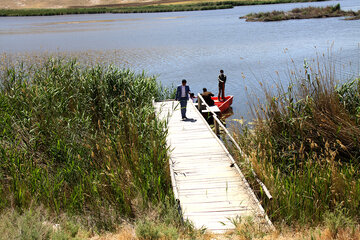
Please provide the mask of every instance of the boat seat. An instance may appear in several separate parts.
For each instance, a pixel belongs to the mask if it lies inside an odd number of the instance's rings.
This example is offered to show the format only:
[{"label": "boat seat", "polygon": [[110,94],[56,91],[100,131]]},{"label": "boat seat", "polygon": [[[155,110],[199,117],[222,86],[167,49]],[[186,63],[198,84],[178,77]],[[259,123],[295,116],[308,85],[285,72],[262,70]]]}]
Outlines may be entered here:
[{"label": "boat seat", "polygon": [[[211,111],[215,113],[216,113],[220,112],[220,108],[219,110],[218,106],[210,106]],[[202,114],[203,113],[211,112],[209,110],[205,109],[206,110],[202,110]]]}]

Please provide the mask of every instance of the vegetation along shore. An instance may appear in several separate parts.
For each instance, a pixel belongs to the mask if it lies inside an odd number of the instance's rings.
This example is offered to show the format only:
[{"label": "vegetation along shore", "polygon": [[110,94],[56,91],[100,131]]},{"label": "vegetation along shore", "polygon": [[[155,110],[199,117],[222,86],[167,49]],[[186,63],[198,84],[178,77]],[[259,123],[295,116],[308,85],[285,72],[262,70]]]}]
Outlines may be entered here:
[{"label": "vegetation along shore", "polygon": [[[194,229],[190,223],[181,221],[171,188],[166,141],[166,123],[157,120],[152,104],[152,99],[173,98],[171,91],[164,89],[153,77],[108,65],[85,65],[72,58],[53,58],[42,61],[14,61],[2,65],[0,69],[0,160],[0,239],[209,239],[218,237],[201,229]],[[231,150],[261,200],[264,208],[276,227],[275,232],[264,232],[250,219],[233,219],[235,229],[219,237],[233,239],[360,239],[360,233],[360,140],[360,78],[347,80],[337,79],[332,66],[306,62],[301,76],[292,72],[288,86],[278,85],[276,90],[262,83],[266,101],[253,102],[252,109],[254,119],[252,125],[242,125],[232,132],[251,162],[254,170],[269,189],[274,198],[270,201],[266,198],[243,158],[236,150]]]},{"label": "vegetation along shore", "polygon": [[[7,64],[1,65],[0,103],[0,220],[1,239],[69,239],[55,237],[59,234],[76,236],[81,233],[80,226],[91,231],[84,235],[86,239],[92,232],[113,231],[125,221],[129,222],[142,218],[141,227],[150,217],[153,224],[163,215],[170,216],[167,221],[162,218],[161,227],[167,222],[169,234],[173,234],[173,228],[180,224],[171,192],[167,150],[165,125],[156,119],[151,99],[168,98],[155,78],[110,66],[99,65],[91,67],[79,64],[76,60],[70,59],[51,58],[42,63],[38,62]],[[61,232],[52,231],[54,226],[46,222],[63,223]],[[149,218],[140,216],[148,216],[147,211],[153,211]]]},{"label": "vegetation along shore", "polygon": [[[335,69],[332,64],[323,64],[318,62],[308,63],[306,61],[301,75],[293,73],[289,76],[291,80],[287,86],[278,84],[275,88],[262,84],[266,100],[265,104],[254,100],[252,105],[253,125],[243,125],[236,134],[239,143],[251,162],[255,171],[262,179],[275,198],[270,201],[263,197],[263,202],[270,217],[274,222],[281,222],[291,226],[327,226],[327,231],[320,234],[315,231],[311,239],[359,239],[360,197],[360,79],[336,79]],[[246,162],[239,156],[239,164],[246,169]],[[254,188],[259,185],[253,180]]]},{"label": "vegetation along shore", "polygon": [[335,17],[348,17],[344,20],[360,20],[360,10],[356,12],[352,11],[344,11],[340,9],[340,4],[334,5],[336,6],[318,7],[296,8],[290,11],[285,12],[283,11],[278,11],[254,13],[249,14],[240,18],[250,22],[259,22],[278,21],[298,19],[322,18]]},{"label": "vegetation along shore", "polygon": [[163,3],[159,2],[156,3],[148,2],[136,4],[124,4],[104,6],[59,8],[53,9],[38,9],[34,8],[28,9],[0,9],[0,16],[45,16],[56,15],[79,14],[89,14],[112,13],[140,13],[163,12],[188,11],[210,10],[232,8],[236,6],[251,5],[272,4],[285,3],[304,2],[325,1],[323,0],[256,0],[252,1],[244,0],[233,0],[231,1],[211,1],[207,2],[197,1],[185,1],[166,3],[168,2]]}]

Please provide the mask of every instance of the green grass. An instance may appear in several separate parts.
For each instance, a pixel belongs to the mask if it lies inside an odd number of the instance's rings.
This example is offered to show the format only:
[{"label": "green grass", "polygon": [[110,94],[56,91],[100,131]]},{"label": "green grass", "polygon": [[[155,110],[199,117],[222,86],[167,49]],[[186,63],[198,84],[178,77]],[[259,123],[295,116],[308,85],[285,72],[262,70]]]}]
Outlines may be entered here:
[{"label": "green grass", "polygon": [[247,15],[239,18],[247,19],[246,21],[254,22],[259,21],[257,22],[279,21],[297,19],[323,18],[332,17],[342,17],[347,16],[346,20],[354,20],[359,19],[360,15],[360,11],[356,12],[352,11],[344,11],[340,9],[340,4],[334,5],[336,6],[318,7],[296,8],[288,12],[280,11],[253,13]]},{"label": "green grass", "polygon": [[[252,107],[254,118],[254,127],[243,126],[237,134],[239,142],[253,164],[255,171],[269,189],[274,198],[271,202],[262,194],[263,201],[266,211],[274,222],[284,222],[292,226],[297,225],[313,225],[322,224],[326,213],[343,209],[346,218],[358,220],[360,216],[360,129],[359,121],[360,114],[360,79],[354,79],[349,82],[343,80],[340,84],[335,81],[335,74],[333,66],[320,67],[321,63],[312,68],[306,63],[304,76],[292,75],[291,83],[287,86],[278,85],[275,91],[265,86],[266,103],[254,103]],[[261,195],[261,188],[253,182],[254,187],[258,189]]]},{"label": "green grass", "polygon": [[49,239],[56,240],[75,239],[73,240],[87,239],[91,236],[91,232],[83,230],[81,227],[75,220],[65,216],[55,217],[43,208],[39,207],[32,209],[27,209],[20,213],[20,212],[13,209],[8,209],[0,214],[0,232],[1,230],[0,240],[4,240],[21,239],[26,240],[31,239],[44,240]]},{"label": "green grass", "polygon": [[57,15],[80,14],[88,14],[111,13],[140,13],[163,12],[189,11],[211,10],[232,8],[236,6],[250,5],[273,4],[282,3],[303,2],[324,1],[326,0],[258,0],[256,1],[229,1],[209,2],[195,3],[189,4],[157,5],[142,6],[132,7],[122,7],[80,8],[73,8],[51,9],[0,9],[0,16],[44,16]]},{"label": "green grass", "polygon": [[81,65],[75,60],[53,58],[41,63],[24,64],[20,62],[6,67],[1,71],[0,110],[0,211],[10,207],[20,211],[34,205],[42,205],[56,214],[65,213],[82,216],[89,226],[101,230],[113,229],[123,219],[131,219],[148,206],[155,205],[172,200],[168,168],[165,124],[156,119],[152,103],[153,98],[159,99],[164,97],[162,89],[155,78],[110,66],[99,65],[92,67]]}]

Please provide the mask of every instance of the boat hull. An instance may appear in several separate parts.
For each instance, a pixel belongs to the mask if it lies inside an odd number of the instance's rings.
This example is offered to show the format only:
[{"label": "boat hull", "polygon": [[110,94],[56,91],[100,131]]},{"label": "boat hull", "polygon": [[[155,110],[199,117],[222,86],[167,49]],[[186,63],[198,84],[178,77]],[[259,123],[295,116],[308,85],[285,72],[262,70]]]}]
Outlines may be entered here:
[{"label": "boat hull", "polygon": [[212,101],[213,99],[215,104],[219,108],[221,113],[224,113],[232,104],[233,100],[233,96],[226,96],[225,99],[225,101],[220,101],[219,102],[218,97],[212,97]]}]

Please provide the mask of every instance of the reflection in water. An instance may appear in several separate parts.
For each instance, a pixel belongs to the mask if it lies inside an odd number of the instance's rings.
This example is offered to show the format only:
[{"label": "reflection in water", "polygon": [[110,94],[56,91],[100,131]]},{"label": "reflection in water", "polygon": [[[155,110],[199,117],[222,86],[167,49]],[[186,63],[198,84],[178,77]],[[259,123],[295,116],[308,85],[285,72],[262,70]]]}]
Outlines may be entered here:
[{"label": "reflection in water", "polygon": [[129,21],[136,21],[143,20],[140,18],[130,18],[128,19],[115,19],[97,20],[91,20],[79,21],[75,21],[57,22],[49,22],[36,24],[33,26],[49,26],[53,25],[70,24],[77,24],[94,23],[112,22],[116,22],[120,21],[124,22]]},{"label": "reflection in water", "polygon": [[[53,25],[72,24],[82,24],[93,23],[120,22],[131,22],[145,20],[142,18],[127,18],[125,19],[107,19],[93,20],[75,21],[54,22],[49,22],[36,24],[33,26],[49,26]],[[157,19],[168,20],[172,19],[185,18],[181,16],[177,16],[175,17],[157,17],[153,19]]]},{"label": "reflection in water", "polygon": [[44,34],[44,30],[47,33],[55,33],[53,34],[62,33],[77,33],[93,31],[98,31],[107,30],[106,25],[103,25],[100,29],[99,25],[97,28],[93,28],[73,29],[72,30],[66,29],[54,29],[50,28],[46,29],[37,29],[17,30],[13,30],[1,31],[0,29],[0,35],[17,35],[22,34],[20,35]]},{"label": "reflection in water", "polygon": [[[120,25],[122,27],[129,25],[133,25],[141,21],[145,21],[149,20],[144,18],[122,18],[120,19],[107,19],[83,20],[55,21],[49,21],[36,23],[32,24],[26,23],[24,25],[20,25],[20,24],[15,27],[3,29],[2,30],[0,26],[0,34],[6,35],[13,34],[34,34],[57,33],[78,32],[93,31],[98,32],[106,30],[111,30]],[[150,20],[170,20],[185,18],[185,16],[172,16],[170,17],[156,17],[150,18]],[[76,27],[74,26],[79,25]]]},{"label": "reflection in water", "polygon": [[225,112],[221,114],[220,118],[224,120],[225,120],[230,117],[234,115],[234,113],[232,107],[230,106]]}]

